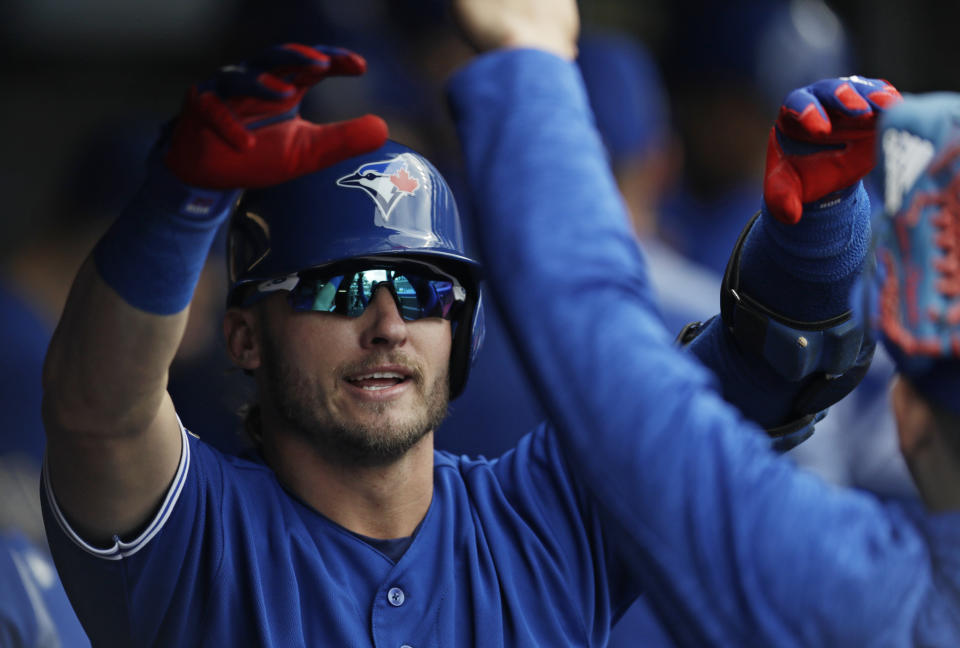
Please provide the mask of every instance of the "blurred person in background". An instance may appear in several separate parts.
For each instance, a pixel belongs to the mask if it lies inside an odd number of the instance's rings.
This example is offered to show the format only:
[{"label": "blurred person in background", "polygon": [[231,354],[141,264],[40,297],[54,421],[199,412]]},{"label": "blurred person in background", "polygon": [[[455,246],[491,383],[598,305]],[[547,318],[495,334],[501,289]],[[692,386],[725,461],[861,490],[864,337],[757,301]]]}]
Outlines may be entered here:
[{"label": "blurred person in background", "polygon": [[[63,308],[71,280],[95,241],[143,179],[142,161],[160,126],[143,115],[130,115],[83,133],[65,168],[50,222],[38,219],[44,227],[40,232],[28,225],[16,240],[8,240],[0,280],[0,327],[7,341],[0,353],[0,411],[4,411],[4,425],[0,427],[0,582],[10,584],[0,594],[0,646],[89,646],[50,560],[43,528],[37,487],[44,451],[44,437],[41,416],[41,371],[54,324]],[[213,254],[204,268],[192,306],[190,321],[171,371],[170,391],[177,394],[186,416],[203,424],[207,440],[228,452],[242,449],[236,392],[238,377],[228,373],[219,342],[219,313],[226,295],[223,289],[225,260],[221,254]]]},{"label": "blurred person in background", "polygon": [[66,300],[71,278],[109,221],[112,210],[130,196],[141,179],[141,166],[130,162],[143,156],[153,132],[141,123],[132,121],[112,124],[110,130],[88,132],[65,171],[52,213],[70,215],[50,221],[36,220],[47,227],[38,233],[35,223],[27,223],[18,237],[7,241],[0,277],[0,329],[6,343],[0,351],[0,407],[5,425],[0,426],[0,584],[0,646],[72,647],[89,645],[50,560],[42,522],[37,484],[43,459],[45,437],[41,417],[41,370],[54,325]]},{"label": "blurred person in background", "polygon": [[684,148],[683,181],[664,203],[661,230],[665,239],[680,253],[722,275],[729,252],[749,217],[757,210],[760,196],[757,188],[763,176],[769,117],[789,91],[820,79],[853,73],[854,64],[846,31],[836,14],[821,0],[738,0],[720,3],[698,0],[677,6],[674,11],[674,36],[664,54],[666,75],[674,102],[677,124]]}]

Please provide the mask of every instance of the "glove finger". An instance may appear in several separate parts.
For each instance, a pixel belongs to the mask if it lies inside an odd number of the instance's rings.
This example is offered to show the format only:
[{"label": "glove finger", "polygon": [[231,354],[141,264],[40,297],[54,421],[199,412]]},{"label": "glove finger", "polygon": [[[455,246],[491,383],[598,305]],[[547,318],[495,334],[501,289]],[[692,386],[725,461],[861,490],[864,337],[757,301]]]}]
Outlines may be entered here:
[{"label": "glove finger", "polygon": [[240,67],[223,68],[210,82],[203,83],[203,88],[212,90],[220,97],[227,100],[236,98],[249,97],[270,101],[281,100],[286,98],[293,94],[294,90],[291,85],[276,78],[265,81],[265,77],[270,76],[264,73],[258,73],[254,70]]},{"label": "glove finger", "polygon": [[255,57],[246,62],[246,67],[258,73],[284,67],[312,67],[325,68],[329,66],[329,57],[323,52],[315,48],[297,43],[288,43],[281,45],[275,46],[263,51]]},{"label": "glove finger", "polygon": [[354,119],[322,125],[305,122],[303,127],[297,138],[296,167],[294,172],[297,176],[324,168],[347,158],[374,150],[383,145],[388,135],[387,125],[380,117],[373,115],[367,115]]},{"label": "glove finger", "polygon": [[897,89],[886,81],[886,87],[866,94],[868,99],[880,108],[885,110],[903,101],[903,97]]},{"label": "glove finger", "polygon": [[855,75],[842,79],[870,103],[875,111],[885,109],[902,100],[902,96],[896,88],[885,79],[868,78]]},{"label": "glove finger", "polygon": [[778,220],[788,225],[796,224],[802,216],[802,201],[803,185],[797,171],[785,156],[777,140],[776,128],[772,128],[769,136],[763,188],[763,195],[768,211]]},{"label": "glove finger", "polygon": [[854,76],[820,82],[813,86],[828,114],[833,124],[834,133],[846,139],[850,137],[854,131],[862,131],[864,137],[872,136],[876,128],[876,117],[888,107],[894,105],[902,99],[898,91],[886,81]]},{"label": "glove finger", "polygon": [[[889,104],[896,101],[899,95],[895,89],[885,82],[857,77],[848,77],[836,79],[824,79],[792,93],[794,106],[783,105],[790,110],[778,121],[778,125],[787,136],[797,140],[828,144],[832,142],[848,142],[853,138],[869,138],[874,135],[877,115],[882,109],[880,103]],[[803,106],[804,101],[809,102],[802,108],[807,111],[796,116],[798,106]],[[829,129],[823,129],[822,117],[826,119]],[[815,113],[811,105],[819,107]]]},{"label": "glove finger", "polygon": [[829,114],[850,117],[860,117],[873,114],[873,108],[861,92],[868,85],[851,81],[855,77],[845,77],[834,79],[825,79],[812,84],[810,88]]},{"label": "glove finger", "polygon": [[297,114],[298,105],[306,91],[272,74],[261,73],[254,84],[245,85],[251,90],[238,93],[225,100],[225,104],[239,121],[248,129],[253,129],[292,117]]},{"label": "glove finger", "polygon": [[794,90],[787,96],[780,108],[777,124],[786,134],[797,139],[813,139],[829,135],[832,130],[832,123],[819,98],[807,87]]},{"label": "glove finger", "polygon": [[281,66],[270,71],[272,75],[279,77],[300,88],[305,89],[311,87],[329,76],[355,76],[363,74],[366,70],[366,61],[359,55],[349,50],[334,47],[320,46],[309,48],[302,46],[296,46],[312,51],[316,50],[325,57],[327,62],[324,66],[311,66],[307,65],[289,66]]},{"label": "glove finger", "polygon": [[348,49],[336,47],[317,45],[315,48],[329,57],[330,63],[330,74],[341,76],[354,76],[363,74],[366,70],[366,62],[364,58],[358,54]]},{"label": "glove finger", "polygon": [[202,84],[204,90],[211,89],[223,98],[252,97],[267,100],[282,100],[290,97],[299,89],[304,89],[314,85],[329,75],[359,75],[366,71],[366,62],[362,57],[352,51],[341,48],[322,46],[311,47],[294,42],[268,49],[256,57],[242,64],[224,67],[209,81]]},{"label": "glove finger", "polygon": [[[246,94],[263,98],[271,98],[274,88],[270,86],[263,88],[257,87],[266,74],[286,84],[300,86],[310,86],[327,76],[330,68],[330,58],[323,52],[311,47],[295,43],[289,43],[268,49],[239,66],[234,66],[247,76]],[[239,86],[241,92],[245,86]],[[295,88],[290,91],[295,92]]]},{"label": "glove finger", "polygon": [[846,141],[851,137],[851,131],[873,131],[875,113],[871,104],[846,79],[826,79],[792,92],[782,106],[778,126],[787,136],[797,140],[827,143],[839,139]]},{"label": "glove finger", "polygon": [[[271,47],[256,57],[240,64],[224,66],[210,79],[200,84],[202,90],[215,90],[220,97],[227,99],[242,96],[249,96],[264,99],[282,99],[293,93],[289,88],[264,85],[262,81],[265,72],[270,72],[277,78],[302,70],[310,70],[313,75],[321,75],[329,66],[329,58],[324,54],[308,47],[293,45]],[[277,70],[284,71],[278,75]]]},{"label": "glove finger", "polygon": [[190,104],[188,111],[223,139],[229,146],[238,151],[248,150],[254,143],[254,138],[234,116],[227,106],[212,92],[197,93],[196,89],[191,89],[191,97],[187,100]]}]

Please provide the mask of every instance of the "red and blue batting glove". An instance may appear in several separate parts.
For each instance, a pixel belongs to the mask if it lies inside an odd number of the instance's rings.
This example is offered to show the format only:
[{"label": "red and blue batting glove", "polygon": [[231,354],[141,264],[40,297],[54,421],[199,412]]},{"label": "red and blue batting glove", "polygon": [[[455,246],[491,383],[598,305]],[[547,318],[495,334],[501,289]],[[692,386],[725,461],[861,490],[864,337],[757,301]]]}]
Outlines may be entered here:
[{"label": "red and blue batting glove", "polygon": [[247,62],[222,68],[212,78],[191,87],[180,115],[161,139],[149,162],[150,171],[142,188],[96,246],[94,256],[100,277],[131,305],[146,312],[165,315],[182,311],[188,304],[219,225],[228,217],[242,190],[280,184],[381,146],[388,135],[383,119],[370,115],[338,123],[314,124],[299,117],[300,102],[309,88],[330,75],[360,75],[366,70],[365,60],[350,51],[334,48],[282,44]]},{"label": "red and blue batting glove", "polygon": [[883,190],[884,208],[874,211],[873,224],[877,268],[865,291],[869,300],[868,310],[900,372],[908,376],[921,393],[942,406],[960,414],[960,93],[938,93],[910,96],[880,119],[878,161],[875,177]]},{"label": "red and blue batting glove", "polygon": [[853,76],[822,80],[791,92],[782,105],[768,141],[764,188],[764,198],[768,211],[781,222],[792,225],[800,221],[804,204],[819,202],[856,185],[874,166],[877,116],[890,106],[902,100],[900,93],[885,80]]},{"label": "red and blue batting glove", "polygon": [[189,90],[180,115],[174,124],[164,162],[177,178],[188,185],[210,189],[260,188],[285,182],[348,158],[380,147],[387,138],[387,126],[378,116],[368,115],[338,123],[314,124],[299,117],[300,102],[310,88],[329,76],[355,76],[365,73],[366,62],[357,54],[341,48],[287,44],[270,48],[252,60],[222,68],[210,79],[195,85]]}]

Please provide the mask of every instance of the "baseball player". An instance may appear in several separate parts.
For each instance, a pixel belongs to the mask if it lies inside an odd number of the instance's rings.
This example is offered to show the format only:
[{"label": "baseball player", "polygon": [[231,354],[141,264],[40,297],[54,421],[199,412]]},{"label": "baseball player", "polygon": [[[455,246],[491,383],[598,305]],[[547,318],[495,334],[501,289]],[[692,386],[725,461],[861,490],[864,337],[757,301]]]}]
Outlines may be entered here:
[{"label": "baseball player", "polygon": [[[304,91],[326,75],[362,73],[362,58],[342,50],[287,45],[227,69],[193,89],[178,120],[155,154],[149,180],[79,273],[45,365],[45,417],[49,437],[43,487],[50,545],[72,603],[95,645],[525,646],[605,645],[611,624],[640,592],[648,593],[677,641],[800,643],[838,635],[850,614],[821,614],[824,589],[866,603],[842,639],[900,638],[908,629],[924,639],[947,637],[950,601],[934,590],[943,571],[929,559],[947,543],[934,526],[923,542],[912,526],[860,496],[833,493],[773,455],[755,429],[711,392],[702,373],[656,330],[640,263],[572,65],[577,19],[573,2],[458,2],[464,32],[488,54],[457,76],[451,90],[486,224],[484,230],[498,292],[558,425],[542,425],[496,462],[434,453],[431,436],[451,396],[461,391],[482,332],[476,263],[464,253],[450,191],[427,160],[387,138],[383,123],[371,115],[339,124],[312,125],[295,114]],[[231,220],[231,287],[224,329],[228,354],[256,383],[259,402],[247,422],[260,454],[252,459],[225,457],[185,431],[165,390],[166,370],[183,329],[190,293],[214,232],[241,196],[238,187],[247,188]],[[769,531],[777,543],[757,546],[754,529]],[[575,267],[545,269],[560,251]],[[881,526],[903,534],[901,542],[873,533]],[[852,526],[820,526],[843,515],[855,521]],[[551,363],[570,363],[553,376]],[[920,616],[920,600],[935,616]]]}]

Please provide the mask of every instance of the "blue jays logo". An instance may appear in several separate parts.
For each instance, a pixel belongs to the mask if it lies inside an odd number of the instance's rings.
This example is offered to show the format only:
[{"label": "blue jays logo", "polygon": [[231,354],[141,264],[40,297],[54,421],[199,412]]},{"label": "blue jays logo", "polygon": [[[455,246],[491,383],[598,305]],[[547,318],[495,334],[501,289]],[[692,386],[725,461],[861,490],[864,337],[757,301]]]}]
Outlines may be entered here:
[{"label": "blue jays logo", "polygon": [[335,182],[338,186],[363,190],[372,198],[384,220],[389,220],[389,215],[399,201],[406,196],[413,196],[421,186],[421,181],[410,174],[405,156],[401,155],[393,159],[368,163],[361,166],[353,173],[340,178]]}]

